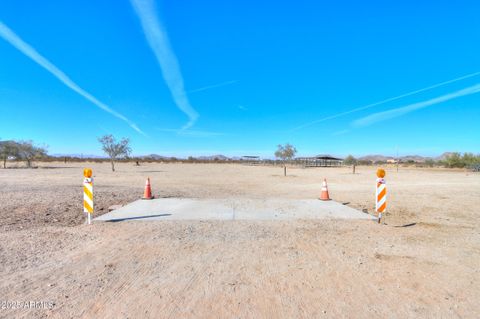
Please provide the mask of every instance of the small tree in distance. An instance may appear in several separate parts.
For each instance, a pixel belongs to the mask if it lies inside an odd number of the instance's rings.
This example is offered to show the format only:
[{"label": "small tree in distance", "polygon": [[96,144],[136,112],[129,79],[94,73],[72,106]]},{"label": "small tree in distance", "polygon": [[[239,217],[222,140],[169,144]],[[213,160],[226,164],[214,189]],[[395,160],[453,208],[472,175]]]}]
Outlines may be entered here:
[{"label": "small tree in distance", "polygon": [[274,154],[276,158],[280,158],[283,162],[284,170],[284,176],[286,176],[286,161],[292,160],[297,152],[296,148],[288,143],[284,145],[279,145],[277,146],[277,150]]},{"label": "small tree in distance", "polygon": [[353,156],[352,155],[348,155],[343,161],[344,164],[347,165],[355,165],[357,163],[357,159]]},{"label": "small tree in distance", "polygon": [[348,155],[343,161],[344,164],[347,165],[351,165],[352,167],[352,173],[355,174],[355,170],[357,162],[357,159],[352,155]]},{"label": "small tree in distance", "polygon": [[6,162],[10,156],[16,159],[20,159],[25,160],[28,168],[32,168],[32,161],[35,159],[40,159],[48,154],[47,153],[46,146],[37,146],[31,141],[15,141],[12,140],[8,141],[0,141],[0,156],[3,161],[3,168],[6,168]]},{"label": "small tree in distance", "polygon": [[108,155],[110,159],[113,173],[115,170],[115,159],[127,157],[131,154],[131,149],[129,145],[130,142],[128,138],[123,138],[118,143],[113,135],[106,135],[99,138],[98,137],[98,141],[102,144],[102,150]]},{"label": "small tree in distance", "polygon": [[6,168],[6,163],[9,157],[18,157],[18,143],[17,143],[13,141],[0,141],[0,156],[3,162],[3,168]]},{"label": "small tree in distance", "polygon": [[46,147],[35,146],[32,141],[23,141],[16,143],[18,157],[25,160],[28,168],[32,168],[32,162],[34,159],[38,159],[43,157],[47,155]]}]

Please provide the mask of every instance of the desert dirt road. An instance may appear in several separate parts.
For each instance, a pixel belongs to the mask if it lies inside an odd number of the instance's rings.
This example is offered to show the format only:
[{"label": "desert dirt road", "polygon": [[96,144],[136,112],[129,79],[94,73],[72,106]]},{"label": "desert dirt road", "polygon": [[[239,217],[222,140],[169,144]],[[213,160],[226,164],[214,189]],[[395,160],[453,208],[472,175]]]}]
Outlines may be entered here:
[{"label": "desert dirt road", "polygon": [[[0,221],[0,307],[0,318],[244,318],[294,318],[299,317],[354,318],[478,318],[480,314],[480,229],[478,225],[480,201],[480,174],[438,169],[414,169],[386,170],[389,193],[389,214],[383,227],[366,220],[212,221],[134,221],[85,225],[82,213],[82,164],[41,163],[38,169],[0,169],[0,211],[3,217]],[[93,164],[97,214],[105,213],[111,204],[125,204],[141,196],[145,178],[151,176],[154,194],[161,197],[216,198],[277,198],[303,199],[318,197],[322,178],[327,177],[331,198],[355,208],[373,211],[374,167],[360,167],[354,176],[348,168],[288,169],[289,176],[283,178],[281,168],[218,164],[145,164],[137,168],[129,163],[119,164],[117,173],[109,172],[109,164]],[[34,309],[11,309],[23,301],[45,302],[52,306]]]}]

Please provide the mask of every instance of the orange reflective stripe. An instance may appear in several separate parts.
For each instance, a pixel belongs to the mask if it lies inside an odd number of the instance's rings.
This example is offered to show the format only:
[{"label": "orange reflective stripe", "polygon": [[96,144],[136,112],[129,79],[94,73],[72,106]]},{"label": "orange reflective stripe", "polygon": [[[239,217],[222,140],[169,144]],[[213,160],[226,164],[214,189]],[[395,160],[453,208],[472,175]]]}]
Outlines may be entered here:
[{"label": "orange reflective stripe", "polygon": [[386,203],[384,203],[378,210],[378,212],[384,212],[386,208]]},{"label": "orange reflective stripe", "polygon": [[377,201],[380,201],[386,194],[386,188],[385,188],[378,194],[377,199]]}]

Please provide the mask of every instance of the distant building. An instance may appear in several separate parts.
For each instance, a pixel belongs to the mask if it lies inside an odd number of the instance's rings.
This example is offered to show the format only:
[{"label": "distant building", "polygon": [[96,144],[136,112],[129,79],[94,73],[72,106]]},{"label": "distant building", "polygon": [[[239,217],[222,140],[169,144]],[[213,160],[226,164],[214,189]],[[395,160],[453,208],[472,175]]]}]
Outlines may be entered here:
[{"label": "distant building", "polygon": [[256,165],[260,163],[261,161],[260,157],[258,156],[252,156],[248,155],[246,156],[242,156],[240,159],[240,161],[244,162],[244,163],[252,165]]},{"label": "distant building", "polygon": [[343,160],[344,159],[335,157],[328,155],[316,155],[318,156],[308,157],[300,157],[295,159],[296,162],[301,163],[306,167],[333,167],[342,166],[343,164]]},{"label": "distant building", "polygon": [[387,163],[390,164],[396,164],[398,161],[395,159],[387,159]]}]

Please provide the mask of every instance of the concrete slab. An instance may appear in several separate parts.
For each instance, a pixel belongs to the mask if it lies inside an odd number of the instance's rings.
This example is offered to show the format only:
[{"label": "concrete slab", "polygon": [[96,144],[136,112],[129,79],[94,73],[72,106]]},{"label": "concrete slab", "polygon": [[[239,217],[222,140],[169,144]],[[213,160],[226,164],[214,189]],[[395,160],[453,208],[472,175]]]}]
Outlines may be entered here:
[{"label": "concrete slab", "polygon": [[300,200],[280,199],[201,199],[179,198],[161,198],[152,200],[138,200],[94,219],[96,221],[154,220],[274,220],[305,219],[326,219],[330,218],[353,219],[376,219],[374,217],[334,201],[322,201],[315,199]]}]

